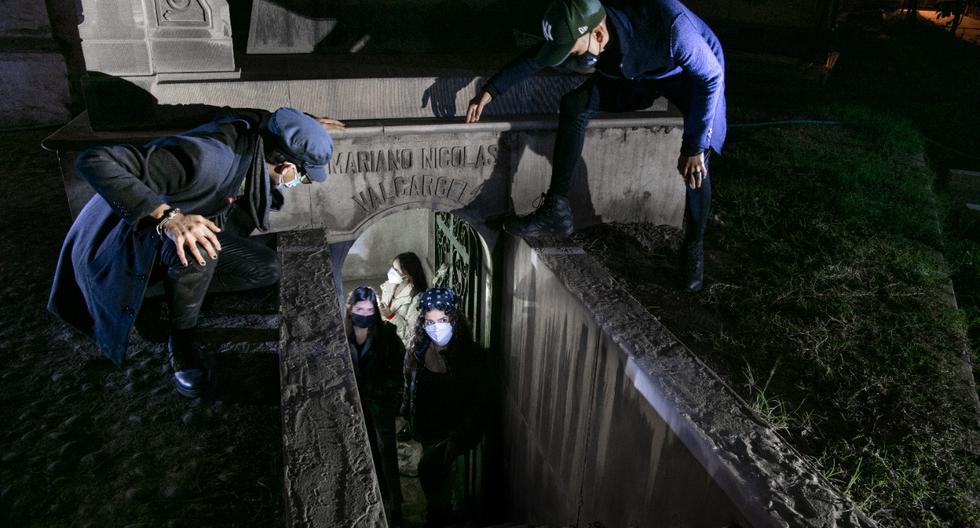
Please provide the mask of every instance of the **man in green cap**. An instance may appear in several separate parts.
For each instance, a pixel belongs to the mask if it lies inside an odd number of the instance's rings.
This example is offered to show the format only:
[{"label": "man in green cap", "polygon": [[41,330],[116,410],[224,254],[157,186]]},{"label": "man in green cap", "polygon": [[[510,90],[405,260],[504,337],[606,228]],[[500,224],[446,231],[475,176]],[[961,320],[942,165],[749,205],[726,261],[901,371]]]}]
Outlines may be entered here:
[{"label": "man in green cap", "polygon": [[659,95],[667,98],[684,113],[684,134],[676,168],[686,184],[686,228],[684,248],[685,287],[692,292],[703,289],[703,238],[710,208],[711,190],[707,161],[711,150],[721,153],[727,129],[724,90],[724,58],[720,42],[708,26],[678,0],[607,0],[553,0],[542,17],[543,42],[511,62],[487,81],[468,107],[467,122],[478,122],[485,106],[517,83],[548,66],[591,75],[587,81],[562,97],[553,161],[551,184],[540,207],[529,215],[510,219],[503,228],[516,236],[567,235],[573,231],[573,221],[568,199],[573,173],[581,155],[587,123],[598,112],[624,112],[647,108]]}]

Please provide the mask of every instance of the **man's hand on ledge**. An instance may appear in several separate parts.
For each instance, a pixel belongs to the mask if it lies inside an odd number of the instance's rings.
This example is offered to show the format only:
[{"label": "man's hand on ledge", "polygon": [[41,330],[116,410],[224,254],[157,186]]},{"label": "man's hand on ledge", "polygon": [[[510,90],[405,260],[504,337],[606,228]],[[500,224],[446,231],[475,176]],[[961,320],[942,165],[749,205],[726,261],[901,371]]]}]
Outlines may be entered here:
[{"label": "man's hand on ledge", "polygon": [[492,95],[488,92],[484,90],[479,93],[470,101],[467,112],[466,119],[466,123],[474,123],[480,120],[484,107],[492,101]]},{"label": "man's hand on ledge", "polygon": [[318,117],[317,120],[324,128],[328,130],[341,129],[345,128],[345,124],[338,120],[326,117]]}]

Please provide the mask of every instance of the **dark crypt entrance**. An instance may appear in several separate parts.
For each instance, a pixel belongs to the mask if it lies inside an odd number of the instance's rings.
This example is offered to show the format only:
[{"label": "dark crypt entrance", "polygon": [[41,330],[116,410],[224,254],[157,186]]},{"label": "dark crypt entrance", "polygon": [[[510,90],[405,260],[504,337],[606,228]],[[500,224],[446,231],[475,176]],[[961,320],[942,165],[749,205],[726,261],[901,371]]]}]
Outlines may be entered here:
[{"label": "dark crypt entrance", "polygon": [[[483,237],[470,223],[454,214],[426,209],[411,209],[394,213],[373,222],[351,243],[343,261],[339,293],[343,305],[354,288],[370,285],[383,298],[382,291],[391,289],[392,284],[386,284],[388,271],[397,255],[412,253],[418,256],[429,287],[453,288],[459,298],[459,305],[469,324],[474,342],[487,349],[491,346],[495,323],[491,316],[494,278],[492,261],[489,248]],[[493,424],[475,449],[457,457],[450,477],[453,508],[461,519],[485,517],[493,499],[487,496],[489,472],[493,467],[491,446],[494,445],[494,432],[498,428],[495,420],[488,420]],[[421,526],[424,520],[426,504],[418,478],[418,466],[422,453],[422,445],[410,438],[406,418],[400,417],[396,420],[398,461],[403,503],[404,527]],[[490,364],[499,364],[499,356],[489,349]],[[497,378],[493,372],[485,372],[488,377]]]}]

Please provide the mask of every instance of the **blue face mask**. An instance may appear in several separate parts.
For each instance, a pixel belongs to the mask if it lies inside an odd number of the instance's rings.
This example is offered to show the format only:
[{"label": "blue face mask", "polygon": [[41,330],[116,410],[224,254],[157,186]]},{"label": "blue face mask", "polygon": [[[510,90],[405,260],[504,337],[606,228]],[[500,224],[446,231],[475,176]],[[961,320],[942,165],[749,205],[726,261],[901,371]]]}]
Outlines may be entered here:
[{"label": "blue face mask", "polygon": [[285,182],[281,179],[287,175],[285,173],[280,175],[280,183],[275,186],[276,189],[281,191],[299,186],[303,181],[304,178],[297,168],[294,168],[294,173],[293,178],[289,182]]},{"label": "blue face mask", "polygon": [[297,176],[288,182],[281,182],[275,187],[280,191],[292,188],[299,186],[302,182],[301,177]]}]

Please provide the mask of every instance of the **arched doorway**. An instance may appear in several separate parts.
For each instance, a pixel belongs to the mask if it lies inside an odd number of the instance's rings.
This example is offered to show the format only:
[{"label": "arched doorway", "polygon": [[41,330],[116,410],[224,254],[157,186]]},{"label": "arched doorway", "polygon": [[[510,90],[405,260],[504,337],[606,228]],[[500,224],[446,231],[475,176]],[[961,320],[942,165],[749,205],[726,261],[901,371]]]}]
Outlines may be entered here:
[{"label": "arched doorway", "polygon": [[[345,299],[355,287],[370,286],[379,292],[394,257],[405,252],[412,252],[419,256],[430,286],[452,287],[459,295],[464,313],[470,322],[474,340],[485,347],[489,347],[494,331],[491,310],[493,296],[494,272],[490,246],[480,231],[463,218],[455,214],[422,208],[394,212],[368,222],[352,241],[331,244],[335,267],[340,259],[337,289],[340,299]],[[490,457],[486,440],[457,460],[452,478],[453,498],[456,509],[473,518],[484,508],[485,471]],[[421,454],[421,447],[418,443],[399,440],[398,446],[404,504],[405,526],[421,526],[425,504],[415,469]],[[399,418],[398,430],[405,425]],[[342,256],[337,248],[343,248]]]}]

